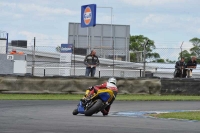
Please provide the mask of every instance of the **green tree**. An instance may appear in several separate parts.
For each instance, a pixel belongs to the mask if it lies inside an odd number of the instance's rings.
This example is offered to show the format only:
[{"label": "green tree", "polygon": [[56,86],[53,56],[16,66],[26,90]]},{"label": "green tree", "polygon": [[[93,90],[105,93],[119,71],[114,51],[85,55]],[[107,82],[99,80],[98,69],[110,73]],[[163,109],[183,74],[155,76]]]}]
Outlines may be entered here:
[{"label": "green tree", "polygon": [[186,50],[185,50],[180,53],[179,54],[179,58],[180,60],[181,56],[185,58],[185,62],[189,61],[192,55],[191,53],[190,53]]},{"label": "green tree", "polygon": [[196,37],[189,40],[192,44],[193,46],[194,47],[190,49],[192,55],[194,55],[198,57],[200,56],[200,39]]},{"label": "green tree", "polygon": [[157,59],[156,62],[163,63],[166,61],[163,59]]},{"label": "green tree", "polygon": [[169,63],[175,63],[177,61],[171,61],[173,60],[166,59],[166,62]]},{"label": "green tree", "polygon": [[[133,52],[133,53],[130,54],[130,60],[133,62],[138,62],[143,61],[139,59],[142,59],[140,57],[142,57],[143,58],[142,56],[143,52],[142,52],[144,49],[144,44],[146,44],[146,41],[149,40],[147,45],[146,46],[146,59],[155,59],[153,60],[160,58],[160,55],[157,53],[152,52],[154,48],[155,49],[156,48],[154,44],[154,41],[149,39],[150,38],[145,37],[142,35],[137,35],[133,36],[130,36],[130,43],[129,50]],[[140,56],[139,58],[138,56],[139,56]]]},{"label": "green tree", "polygon": [[58,46],[56,47],[56,51],[60,53],[61,48],[62,47]]},{"label": "green tree", "polygon": [[[190,61],[191,56],[194,56],[199,57],[200,55],[200,39],[196,37],[193,38],[188,41],[191,42],[193,46],[190,50],[190,51],[185,50],[179,53],[179,59],[182,57],[180,56],[185,57],[185,61],[186,63],[189,59]],[[197,62],[200,62],[200,59],[197,59]]]}]

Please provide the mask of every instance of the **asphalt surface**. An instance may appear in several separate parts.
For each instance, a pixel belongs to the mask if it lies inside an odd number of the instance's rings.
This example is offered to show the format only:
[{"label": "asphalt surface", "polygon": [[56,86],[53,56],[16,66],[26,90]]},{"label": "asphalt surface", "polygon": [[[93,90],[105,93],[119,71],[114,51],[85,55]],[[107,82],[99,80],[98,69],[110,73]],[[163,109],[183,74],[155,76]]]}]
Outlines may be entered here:
[{"label": "asphalt surface", "polygon": [[183,120],[177,120],[161,119],[141,117],[120,116],[114,115],[119,112],[136,111],[151,111],[174,110],[200,110],[200,101],[149,101],[115,101],[113,104],[109,115],[105,117],[100,113],[94,115],[89,117],[82,115],[73,116],[72,113],[73,109],[76,108],[78,101],[46,101],[44,100],[40,101],[32,100],[34,101],[10,100],[0,100],[0,133],[200,133],[200,122],[194,122]]}]

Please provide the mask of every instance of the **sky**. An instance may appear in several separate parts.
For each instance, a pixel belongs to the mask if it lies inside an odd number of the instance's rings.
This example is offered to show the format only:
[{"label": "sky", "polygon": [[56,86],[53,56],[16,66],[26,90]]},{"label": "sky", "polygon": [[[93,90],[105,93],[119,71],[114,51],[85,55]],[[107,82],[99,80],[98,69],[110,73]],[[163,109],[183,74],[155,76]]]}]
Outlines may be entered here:
[{"label": "sky", "polygon": [[97,20],[96,18],[97,24],[111,24],[111,12],[110,8],[98,8],[99,7],[113,7],[113,24],[130,25],[130,35],[143,35],[154,41],[157,48],[161,47],[165,47],[169,48],[178,47],[183,43],[183,47],[191,47],[190,39],[200,36],[200,8],[199,10],[200,0],[0,0],[0,31],[4,31],[9,34],[9,40],[28,40],[28,45],[33,45],[34,36],[38,42],[37,45],[44,46],[48,45],[52,46],[56,46],[62,43],[67,43],[68,39],[68,22],[76,22],[80,23],[81,18],[81,6],[89,4],[97,4]]}]

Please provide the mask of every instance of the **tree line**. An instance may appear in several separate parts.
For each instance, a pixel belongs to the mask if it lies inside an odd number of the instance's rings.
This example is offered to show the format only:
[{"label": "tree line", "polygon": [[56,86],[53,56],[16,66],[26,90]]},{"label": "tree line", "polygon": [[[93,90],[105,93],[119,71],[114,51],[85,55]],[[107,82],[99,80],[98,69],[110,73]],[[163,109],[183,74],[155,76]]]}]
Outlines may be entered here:
[{"label": "tree line", "polygon": [[[168,63],[174,63],[179,59],[182,57],[186,57],[185,58],[186,63],[190,58],[192,56],[194,56],[199,57],[200,53],[200,38],[195,37],[189,40],[189,42],[191,42],[193,46],[189,51],[187,50],[182,51],[179,53],[179,57],[173,61],[168,59],[164,59],[160,57],[159,53],[153,52],[154,49],[156,49],[156,47],[153,40],[149,39],[149,38],[142,35],[136,35],[134,36],[130,36],[130,44],[129,48],[130,52],[130,61],[133,62],[143,62],[144,52],[145,54],[146,60],[148,60],[151,62]],[[200,62],[200,59],[197,58],[197,62]],[[148,39],[148,44],[147,42]],[[145,52],[144,50],[145,48]]]}]

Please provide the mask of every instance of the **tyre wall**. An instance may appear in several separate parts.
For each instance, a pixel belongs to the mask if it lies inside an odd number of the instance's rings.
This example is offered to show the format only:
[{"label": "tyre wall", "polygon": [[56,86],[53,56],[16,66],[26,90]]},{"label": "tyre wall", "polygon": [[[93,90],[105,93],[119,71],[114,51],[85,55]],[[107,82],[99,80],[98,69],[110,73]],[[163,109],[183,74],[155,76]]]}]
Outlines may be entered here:
[{"label": "tyre wall", "polygon": [[[75,77],[36,77],[16,76],[1,76],[0,79],[0,92],[3,93],[84,93],[86,89],[90,86],[92,86],[100,84],[107,81],[108,77],[97,78]],[[117,85],[120,93],[127,94],[125,93],[140,94],[160,94],[161,90],[161,80],[158,78],[117,78]]]}]

